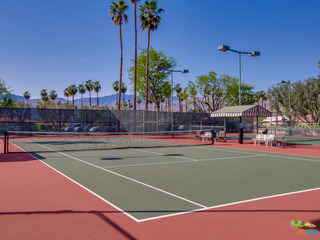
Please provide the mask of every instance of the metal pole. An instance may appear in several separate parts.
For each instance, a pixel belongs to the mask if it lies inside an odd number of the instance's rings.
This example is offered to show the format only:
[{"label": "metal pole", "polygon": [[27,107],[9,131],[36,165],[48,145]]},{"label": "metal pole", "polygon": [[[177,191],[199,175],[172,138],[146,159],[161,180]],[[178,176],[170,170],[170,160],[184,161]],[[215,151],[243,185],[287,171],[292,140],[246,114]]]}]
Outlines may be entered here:
[{"label": "metal pole", "polygon": [[174,122],[173,117],[174,117],[173,110],[173,71],[171,71],[171,129],[173,133],[173,128],[174,130],[173,126]]},{"label": "metal pole", "polygon": [[289,124],[290,128],[290,134],[291,136],[292,122],[291,118],[292,120],[291,115],[291,93],[290,95],[291,91],[291,86],[290,81],[288,85],[289,89],[289,116],[290,126]]},{"label": "metal pole", "polygon": [[241,52],[239,52],[239,107],[241,104]]}]

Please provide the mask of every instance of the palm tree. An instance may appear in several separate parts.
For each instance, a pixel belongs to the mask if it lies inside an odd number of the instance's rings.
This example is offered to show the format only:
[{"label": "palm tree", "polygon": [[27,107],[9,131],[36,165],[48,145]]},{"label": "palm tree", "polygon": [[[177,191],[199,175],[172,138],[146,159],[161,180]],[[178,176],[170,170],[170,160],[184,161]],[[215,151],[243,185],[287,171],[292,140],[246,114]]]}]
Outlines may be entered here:
[{"label": "palm tree", "polygon": [[137,68],[137,20],[136,12],[137,2],[140,0],[130,0],[131,3],[134,4],[134,19],[135,37],[135,49],[134,66],[134,93],[133,106],[133,110],[136,110],[136,88]]},{"label": "palm tree", "polygon": [[23,95],[24,99],[26,99],[27,100],[27,104],[28,106],[28,101],[30,99],[31,95],[27,90],[26,93],[25,91]]},{"label": "palm tree", "polygon": [[101,85],[100,85],[99,81],[95,81],[93,84],[93,88],[97,95],[97,109],[99,106],[99,102],[98,93],[101,89]]},{"label": "palm tree", "polygon": [[44,104],[44,108],[46,108],[46,103],[49,99],[48,98],[48,94],[46,89],[42,89],[40,93],[41,99],[42,100]]},{"label": "palm tree", "polygon": [[[266,103],[267,97],[266,93],[262,90],[263,91],[257,92],[255,97],[259,99],[258,101],[259,103],[261,98],[261,105],[262,107],[266,107]],[[263,102],[264,103],[265,100],[265,106],[264,106]]]},{"label": "palm tree", "polygon": [[166,104],[166,108],[168,112],[170,108],[171,110],[170,97],[172,92],[171,85],[168,81],[165,81],[162,85],[162,89],[163,89],[162,93],[165,98],[167,99]]},{"label": "palm tree", "polygon": [[125,103],[125,94],[127,90],[127,88],[124,83],[122,83],[121,90],[121,91],[123,98],[123,103]]},{"label": "palm tree", "polygon": [[114,91],[117,93],[117,107],[118,105],[118,101],[119,101],[118,97],[119,91],[119,81],[114,81],[116,82],[113,82],[112,86]]},{"label": "palm tree", "polygon": [[317,68],[320,69],[320,61],[319,59]]},{"label": "palm tree", "polygon": [[74,97],[77,93],[78,91],[78,87],[77,89],[76,84],[75,86],[74,84],[70,86],[69,89],[69,94],[71,95],[72,99],[72,105],[74,108]]},{"label": "palm tree", "polygon": [[53,102],[53,104],[58,95],[57,94],[55,90],[52,90],[51,92],[50,90],[49,97]]},{"label": "palm tree", "polygon": [[139,105],[139,111],[140,109],[141,99],[139,98],[137,98],[136,101]]},{"label": "palm tree", "polygon": [[89,105],[91,108],[91,92],[93,88],[93,82],[91,80],[87,80],[85,83],[85,88],[89,93]]},{"label": "palm tree", "polygon": [[119,84],[119,88],[118,103],[117,101],[118,106],[117,107],[119,111],[120,109],[121,88],[122,84],[122,70],[123,54],[122,35],[122,26],[123,20],[126,22],[128,22],[128,18],[126,14],[123,13],[128,9],[128,7],[123,0],[118,0],[118,2],[112,2],[112,4],[109,8],[109,13],[112,17],[111,18],[112,22],[116,25],[119,26],[120,42],[121,53],[120,60],[120,69]]},{"label": "palm tree", "polygon": [[174,88],[175,92],[176,90],[178,100],[179,102],[179,110],[181,113],[182,109],[181,100],[182,100],[181,95],[182,89],[180,84],[176,84]]},{"label": "palm tree", "polygon": [[148,40],[147,44],[146,63],[146,77],[145,106],[146,111],[148,108],[148,90],[149,70],[149,58],[150,38],[150,31],[153,31],[157,29],[160,23],[161,19],[162,18],[158,15],[164,10],[162,9],[157,9],[157,1],[152,0],[150,1],[145,1],[144,5],[141,5],[139,9],[140,13],[138,17],[140,18],[141,22],[141,26],[142,30],[144,30],[148,29]]},{"label": "palm tree", "polygon": [[64,96],[67,97],[67,104],[69,104],[69,97],[70,95],[69,88],[66,88],[64,91]]},{"label": "palm tree", "polygon": [[81,95],[81,108],[83,105],[83,94],[85,94],[86,90],[83,84],[80,84],[78,87],[78,91]]}]

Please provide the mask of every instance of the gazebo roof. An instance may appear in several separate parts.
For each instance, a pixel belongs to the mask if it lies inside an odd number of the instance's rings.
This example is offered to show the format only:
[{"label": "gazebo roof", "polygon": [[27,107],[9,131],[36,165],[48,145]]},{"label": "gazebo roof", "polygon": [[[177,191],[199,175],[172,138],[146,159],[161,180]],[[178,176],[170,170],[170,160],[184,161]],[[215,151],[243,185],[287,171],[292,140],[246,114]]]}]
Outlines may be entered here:
[{"label": "gazebo roof", "polygon": [[272,116],[272,112],[256,104],[251,105],[232,106],[228,106],[211,113],[211,117],[268,117]]}]

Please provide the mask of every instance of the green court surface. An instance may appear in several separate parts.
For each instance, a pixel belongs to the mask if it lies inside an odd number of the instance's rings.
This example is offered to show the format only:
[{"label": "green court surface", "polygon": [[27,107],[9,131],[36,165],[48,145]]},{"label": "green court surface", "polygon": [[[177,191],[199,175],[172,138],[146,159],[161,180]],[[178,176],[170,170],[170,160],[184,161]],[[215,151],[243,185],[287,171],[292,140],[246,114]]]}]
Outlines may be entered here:
[{"label": "green court surface", "polygon": [[[186,147],[148,148],[64,152],[46,152],[32,155],[115,206],[132,218],[139,221],[201,209],[205,209],[221,205],[310,189],[320,188],[320,158],[261,152],[217,147],[213,146],[190,146]],[[15,144],[19,146],[18,140]]]}]

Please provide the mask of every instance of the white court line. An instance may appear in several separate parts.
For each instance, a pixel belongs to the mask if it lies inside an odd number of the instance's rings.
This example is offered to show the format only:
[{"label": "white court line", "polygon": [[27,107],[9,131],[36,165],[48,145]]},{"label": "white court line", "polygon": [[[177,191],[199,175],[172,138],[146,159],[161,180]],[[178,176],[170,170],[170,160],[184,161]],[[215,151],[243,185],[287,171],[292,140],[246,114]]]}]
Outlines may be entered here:
[{"label": "white court line", "polygon": [[213,209],[230,206],[240,204],[267,199],[285,196],[303,193],[307,192],[320,190],[320,188],[312,188],[314,189],[310,189],[292,192],[282,194],[272,195],[264,197],[250,199],[241,201],[224,204],[208,207],[201,209],[194,210],[172,214],[164,215],[156,217],[142,219],[138,220],[138,222],[142,222],[159,219],[169,217],[185,214],[195,212],[199,212]]},{"label": "white court line", "polygon": [[142,185],[152,189],[166,194],[179,199],[201,207],[205,208],[207,207],[203,205],[187,199],[169,192],[161,189],[142,182],[117,173],[99,166],[95,165],[80,159],[69,155],[64,153],[55,151],[55,150],[45,146],[39,145],[41,144],[33,143],[41,147],[46,148],[54,152],[56,152],[67,157],[71,158],[75,160],[86,164],[110,173],[115,175],[126,179],[131,181]]},{"label": "white court line", "polygon": [[[130,167],[143,166],[157,165],[168,164],[172,164],[187,163],[196,162],[211,161],[228,160],[237,159],[248,158],[261,157],[266,156],[265,154],[261,154],[259,155],[244,156],[230,157],[217,158],[205,159],[194,160],[190,159],[189,161],[177,161],[163,162],[151,163],[139,164],[121,165],[108,166],[104,167],[105,169],[112,168]],[[176,157],[174,156],[168,156],[171,157]],[[166,156],[165,154],[161,156]]]},{"label": "white court line", "polygon": [[271,157],[283,158],[296,160],[301,161],[306,161],[315,162],[319,162],[320,164],[320,158],[319,160],[315,160],[302,158],[298,158],[287,156],[282,156],[276,155],[266,154],[266,156]]}]

